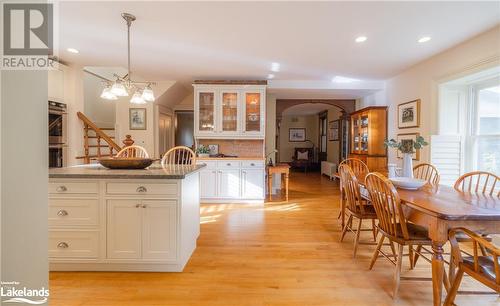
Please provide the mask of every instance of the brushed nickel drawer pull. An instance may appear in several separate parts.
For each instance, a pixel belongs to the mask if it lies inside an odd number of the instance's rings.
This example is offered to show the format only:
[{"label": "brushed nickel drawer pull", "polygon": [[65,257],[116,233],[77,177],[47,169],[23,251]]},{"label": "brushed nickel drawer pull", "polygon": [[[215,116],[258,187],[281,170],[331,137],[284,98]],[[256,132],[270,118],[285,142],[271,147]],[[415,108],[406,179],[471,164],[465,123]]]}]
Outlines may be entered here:
[{"label": "brushed nickel drawer pull", "polygon": [[59,210],[57,213],[58,216],[63,216],[61,217],[66,216],[68,215],[68,212],[65,210]]},{"label": "brushed nickel drawer pull", "polygon": [[147,208],[147,205],[145,204],[141,206],[143,207],[141,208]]},{"label": "brushed nickel drawer pull", "polygon": [[136,204],[135,206],[136,208],[140,208],[141,206],[141,204]]},{"label": "brushed nickel drawer pull", "polygon": [[252,163],[249,165],[254,166],[255,166],[255,163]]},{"label": "brushed nickel drawer pull", "polygon": [[227,163],[226,166],[231,166],[231,163]]},{"label": "brushed nickel drawer pull", "polygon": [[143,186],[140,186],[135,190],[140,193],[147,192],[147,188]]},{"label": "brushed nickel drawer pull", "polygon": [[63,192],[67,191],[67,187],[65,186],[61,186],[57,187],[56,191],[59,192]]},{"label": "brushed nickel drawer pull", "polygon": [[67,248],[70,246],[65,242],[61,242],[59,243],[58,243],[57,247],[60,248]]}]

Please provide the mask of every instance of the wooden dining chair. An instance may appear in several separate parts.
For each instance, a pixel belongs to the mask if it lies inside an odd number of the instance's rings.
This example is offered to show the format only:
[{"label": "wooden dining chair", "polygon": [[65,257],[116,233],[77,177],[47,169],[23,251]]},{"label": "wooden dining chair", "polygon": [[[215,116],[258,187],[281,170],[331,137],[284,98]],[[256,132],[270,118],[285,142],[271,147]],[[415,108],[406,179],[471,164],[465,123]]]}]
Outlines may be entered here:
[{"label": "wooden dining chair", "polygon": [[433,186],[437,186],[439,183],[440,179],[440,175],[436,167],[431,164],[426,163],[422,163],[418,165],[417,165],[413,168],[413,172],[414,178],[426,180],[429,185]]},{"label": "wooden dining chair", "polygon": [[145,158],[149,158],[149,154],[147,152],[145,148],[137,145],[133,145],[125,147],[117,153],[116,157],[132,157]]},{"label": "wooden dining chair", "polygon": [[454,185],[455,190],[462,192],[477,194],[485,194],[500,197],[500,177],[492,173],[484,171],[473,171],[465,174],[458,178]]},{"label": "wooden dining chair", "polygon": [[182,146],[176,146],[167,151],[163,156],[161,160],[161,166],[168,165],[192,165],[196,164],[196,156],[193,150],[188,147]]},{"label": "wooden dining chair", "polygon": [[[452,305],[457,294],[464,272],[473,278],[492,289],[497,293],[500,293],[500,249],[479,235],[465,228],[456,228],[449,231],[449,239],[452,249],[452,259],[458,269],[458,271],[453,281],[444,303],[445,306]],[[457,238],[458,233],[467,235],[472,243],[472,255],[464,256]],[[479,255],[479,249],[486,250],[486,254]]]},{"label": "wooden dining chair", "polygon": [[[393,299],[397,296],[400,281],[400,277],[403,253],[404,246],[409,246],[409,252],[410,268],[413,268],[414,245],[418,246],[420,245],[431,246],[432,241],[428,237],[428,233],[427,229],[418,225],[407,222],[406,218],[404,214],[400,198],[397,191],[391,182],[381,174],[375,172],[367,175],[365,181],[368,191],[378,219],[378,230],[382,235],[377,245],[377,247],[372,257],[369,268],[371,270],[380,254],[386,258],[396,266],[394,278],[394,284]],[[381,250],[385,238],[387,238],[390,242],[398,245],[397,255],[394,261],[386,254]],[[419,254],[429,262],[431,260]]]},{"label": "wooden dining chair", "polygon": [[[481,171],[473,171],[475,172],[470,172],[463,175],[458,178],[454,185],[454,189],[463,193],[467,193],[500,197],[500,177],[492,173]],[[463,232],[456,232],[455,238],[459,243],[472,242],[471,238]],[[453,282],[456,274],[456,266],[454,261],[450,260],[449,271],[449,276],[450,282]],[[474,234],[481,236],[484,241],[491,242],[493,238],[488,233],[478,232]],[[483,256],[487,256],[487,251],[480,244],[479,247]]]},{"label": "wooden dining chair", "polygon": [[[349,218],[342,231],[341,239],[340,241],[342,242],[348,230],[355,234],[353,256],[355,259],[359,243],[360,244],[366,244],[359,241],[361,231],[372,231],[375,242],[377,234],[374,220],[377,218],[375,211],[372,205],[368,205],[366,200],[361,197],[358,181],[352,169],[346,164],[341,164],[339,167],[339,171],[340,177],[344,190],[347,204],[346,207],[350,214]],[[363,220],[372,220],[372,229],[362,229],[362,224]],[[353,218],[357,218],[359,222],[356,229],[352,228]]]},{"label": "wooden dining chair", "polygon": [[[368,167],[362,160],[354,158],[350,158],[343,160],[339,165],[339,167],[344,164],[348,165],[356,176],[359,178],[365,177],[364,176],[369,173],[369,171]],[[338,217],[338,219],[342,219],[341,223],[343,227],[345,224],[345,196],[343,190],[342,182],[340,180],[340,206],[341,208]]]}]

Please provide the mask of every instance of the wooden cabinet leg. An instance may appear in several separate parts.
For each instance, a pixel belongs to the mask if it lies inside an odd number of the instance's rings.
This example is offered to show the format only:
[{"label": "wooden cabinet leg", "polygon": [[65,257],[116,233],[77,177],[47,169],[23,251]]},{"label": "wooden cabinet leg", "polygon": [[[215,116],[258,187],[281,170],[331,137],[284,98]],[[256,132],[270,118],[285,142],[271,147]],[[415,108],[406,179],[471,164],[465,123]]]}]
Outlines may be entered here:
[{"label": "wooden cabinet leg", "polygon": [[268,187],[269,199],[271,202],[272,198],[272,181],[273,177],[272,173],[268,173]]},{"label": "wooden cabinet leg", "polygon": [[288,203],[289,195],[289,174],[287,173],[285,173],[285,188],[286,196],[286,200]]}]

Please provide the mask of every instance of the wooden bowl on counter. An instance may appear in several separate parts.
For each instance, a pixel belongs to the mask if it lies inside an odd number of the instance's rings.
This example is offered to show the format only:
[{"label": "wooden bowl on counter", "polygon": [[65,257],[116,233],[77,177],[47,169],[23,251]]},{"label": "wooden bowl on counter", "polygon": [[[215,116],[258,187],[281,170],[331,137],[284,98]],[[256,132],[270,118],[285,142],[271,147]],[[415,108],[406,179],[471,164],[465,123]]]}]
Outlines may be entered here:
[{"label": "wooden bowl on counter", "polygon": [[143,169],[151,165],[154,160],[150,158],[130,157],[105,157],[100,159],[99,157],[98,162],[103,166],[110,169]]}]

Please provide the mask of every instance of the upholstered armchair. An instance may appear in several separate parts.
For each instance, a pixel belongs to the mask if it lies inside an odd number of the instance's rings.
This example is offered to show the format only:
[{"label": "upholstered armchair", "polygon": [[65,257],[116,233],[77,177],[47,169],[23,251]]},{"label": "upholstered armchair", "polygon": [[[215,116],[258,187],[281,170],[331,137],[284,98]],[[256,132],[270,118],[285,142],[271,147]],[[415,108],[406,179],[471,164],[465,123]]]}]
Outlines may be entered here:
[{"label": "upholstered armchair", "polygon": [[290,164],[292,168],[297,169],[303,169],[305,173],[307,173],[307,169],[312,165],[313,161],[313,148],[295,148],[294,156],[292,157],[292,161]]}]

